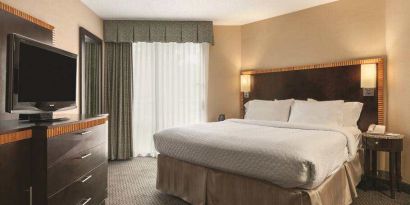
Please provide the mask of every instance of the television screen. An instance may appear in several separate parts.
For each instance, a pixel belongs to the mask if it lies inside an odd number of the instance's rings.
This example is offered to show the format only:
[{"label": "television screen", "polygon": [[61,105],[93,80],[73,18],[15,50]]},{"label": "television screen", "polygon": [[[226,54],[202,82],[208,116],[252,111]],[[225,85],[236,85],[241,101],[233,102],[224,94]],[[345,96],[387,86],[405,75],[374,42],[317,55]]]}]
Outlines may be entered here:
[{"label": "television screen", "polygon": [[47,113],[76,108],[76,73],[77,55],[17,34],[9,34],[7,44],[7,62],[6,103],[6,111],[12,113],[28,114]]},{"label": "television screen", "polygon": [[76,59],[54,52],[21,42],[19,49],[18,88],[18,102],[48,102],[71,101],[75,101],[76,97]]}]

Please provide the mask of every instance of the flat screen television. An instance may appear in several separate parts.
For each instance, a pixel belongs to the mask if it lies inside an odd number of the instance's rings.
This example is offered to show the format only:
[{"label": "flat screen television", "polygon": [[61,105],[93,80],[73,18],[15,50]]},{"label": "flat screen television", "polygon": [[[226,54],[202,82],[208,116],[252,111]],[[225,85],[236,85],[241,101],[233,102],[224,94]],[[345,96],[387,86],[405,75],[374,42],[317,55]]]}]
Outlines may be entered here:
[{"label": "flat screen television", "polygon": [[49,113],[56,111],[76,108],[76,88],[77,56],[71,53],[31,39],[17,34],[8,34],[8,49],[7,58],[6,111],[12,113],[28,114]]}]

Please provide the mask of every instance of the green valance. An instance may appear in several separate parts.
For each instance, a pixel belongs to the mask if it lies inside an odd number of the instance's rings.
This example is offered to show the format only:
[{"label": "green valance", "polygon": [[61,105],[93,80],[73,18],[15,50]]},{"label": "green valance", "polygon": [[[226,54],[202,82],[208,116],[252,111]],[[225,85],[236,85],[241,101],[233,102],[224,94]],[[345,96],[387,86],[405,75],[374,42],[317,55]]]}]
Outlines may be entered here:
[{"label": "green valance", "polygon": [[152,21],[118,20],[104,20],[104,41],[107,42],[182,42],[189,42],[200,43],[205,42],[213,44],[213,23],[210,21]]}]

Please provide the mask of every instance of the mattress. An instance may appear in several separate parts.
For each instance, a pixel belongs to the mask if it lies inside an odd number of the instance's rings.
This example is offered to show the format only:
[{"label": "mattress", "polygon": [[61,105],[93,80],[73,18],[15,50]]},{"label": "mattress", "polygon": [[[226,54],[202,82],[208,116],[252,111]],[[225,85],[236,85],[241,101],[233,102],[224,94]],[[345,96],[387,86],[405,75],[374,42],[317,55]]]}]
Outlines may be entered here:
[{"label": "mattress", "polygon": [[158,152],[176,159],[211,168],[255,178],[267,181],[285,188],[298,188],[312,189],[319,185],[345,162],[354,158],[357,151],[359,141],[357,137],[359,133],[358,129],[338,127],[334,127],[306,124],[293,124],[285,122],[258,121],[234,119],[221,122],[197,124],[183,127],[177,127],[160,131],[154,135],[155,146]]}]

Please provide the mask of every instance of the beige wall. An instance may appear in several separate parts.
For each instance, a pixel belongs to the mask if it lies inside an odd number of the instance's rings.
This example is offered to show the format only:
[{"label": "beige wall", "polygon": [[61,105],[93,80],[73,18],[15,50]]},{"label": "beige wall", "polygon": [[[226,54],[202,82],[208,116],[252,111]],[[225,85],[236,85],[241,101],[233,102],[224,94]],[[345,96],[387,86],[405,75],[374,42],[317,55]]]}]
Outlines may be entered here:
[{"label": "beige wall", "polygon": [[408,107],[410,104],[410,80],[409,82],[410,73],[410,0],[386,0],[386,44],[388,59],[388,69],[387,73],[388,91],[388,128],[392,131],[402,133],[406,135],[404,146],[403,161],[403,174],[406,182],[410,184],[410,111]]},{"label": "beige wall", "polygon": [[235,118],[239,117],[239,98],[239,90],[240,84],[239,79],[241,63],[241,32],[239,26],[214,26],[214,33],[215,45],[210,47],[209,64],[209,72],[208,76],[209,80],[208,95],[208,121],[215,121],[220,113],[225,113],[227,118]]},{"label": "beige wall", "polygon": [[245,25],[242,28],[242,68],[265,68],[324,63],[356,58],[385,55],[386,51],[385,46],[385,11],[384,0],[341,0],[336,2],[289,14]]}]

